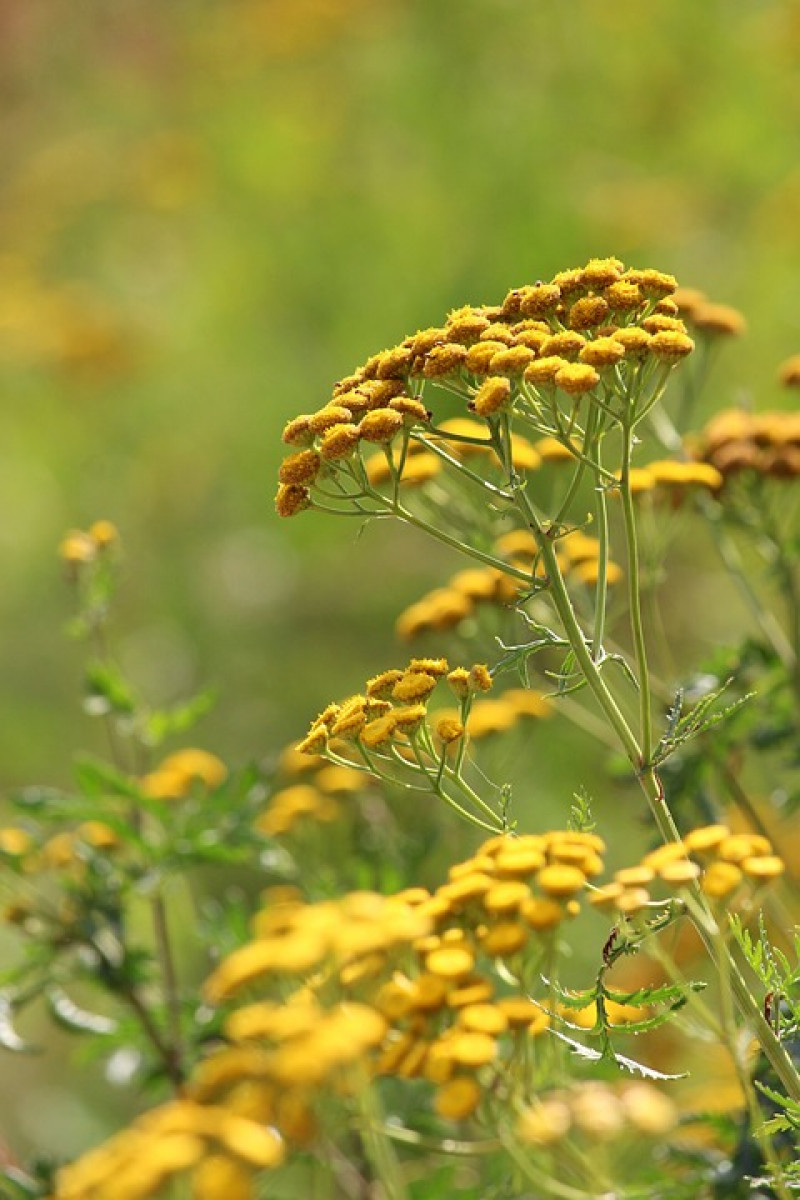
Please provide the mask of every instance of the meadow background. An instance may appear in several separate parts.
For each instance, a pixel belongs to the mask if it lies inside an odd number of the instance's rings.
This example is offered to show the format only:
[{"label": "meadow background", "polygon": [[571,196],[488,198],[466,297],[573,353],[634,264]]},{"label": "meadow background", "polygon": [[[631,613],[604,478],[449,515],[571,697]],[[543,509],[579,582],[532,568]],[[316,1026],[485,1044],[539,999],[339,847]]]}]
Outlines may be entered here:
[{"label": "meadow background", "polygon": [[[230,764],[271,757],[326,703],[402,657],[391,631],[398,610],[447,576],[455,561],[406,531],[378,524],[357,535],[353,524],[311,516],[280,522],[271,507],[285,419],[323,404],[333,382],[374,352],[464,303],[495,303],[509,288],[610,253],[635,266],[656,266],[746,312],[750,330],[719,365],[707,402],[780,406],[775,366],[800,348],[800,5],[789,0],[458,0],[143,0],[112,4],[93,0],[0,0],[0,579],[0,794],[28,782],[68,783],[75,748],[101,751],[103,734],[79,710],[83,649],[62,636],[70,608],[55,550],[65,529],[109,517],[122,531],[125,559],[117,650],[124,666],[153,702],[173,701],[211,683],[220,699],[196,737]],[[698,546],[680,546],[664,607],[672,634],[695,650],[726,637],[739,614],[719,604]],[[96,1135],[103,1101],[83,1099],[64,1126],[64,1084],[34,1064],[18,1069],[31,1101],[9,1121],[18,1139],[59,1151]],[[558,758],[536,766],[542,794],[559,781]],[[41,1115],[60,1115],[45,1133]]]}]

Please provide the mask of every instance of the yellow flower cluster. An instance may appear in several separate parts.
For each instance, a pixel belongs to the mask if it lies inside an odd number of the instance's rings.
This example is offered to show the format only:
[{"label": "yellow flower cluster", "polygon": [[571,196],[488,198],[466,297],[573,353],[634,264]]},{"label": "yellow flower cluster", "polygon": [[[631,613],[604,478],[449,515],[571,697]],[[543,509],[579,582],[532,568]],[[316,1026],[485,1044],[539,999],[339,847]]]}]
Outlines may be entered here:
[{"label": "yellow flower cluster", "polygon": [[[357,758],[363,762],[360,772],[374,772],[391,760],[407,764],[417,760],[428,765],[459,744],[512,728],[520,719],[549,717],[552,710],[550,701],[534,689],[510,688],[495,699],[481,696],[493,686],[490,674],[485,664],[451,669],[446,658],[413,658],[405,669],[389,669],[367,681],[365,692],[327,706],[297,745],[295,753],[312,756],[329,756],[345,773],[347,791]],[[311,815],[323,820],[334,818],[328,797],[320,795],[319,786],[300,783],[279,791],[259,823],[262,832],[281,833],[289,830],[300,815]],[[445,683],[460,705],[429,709],[429,703],[441,680]],[[319,773],[323,793],[335,785],[335,777]]]},{"label": "yellow flower cluster", "polygon": [[69,531],[62,540],[58,550],[59,556],[69,569],[74,570],[94,561],[100,554],[107,552],[118,544],[119,534],[114,524],[106,519],[95,521],[87,531],[77,529]]},{"label": "yellow flower cluster", "polygon": [[[277,787],[271,796],[268,806],[256,821],[256,828],[269,836],[281,836],[291,833],[304,819],[325,823],[336,820],[341,813],[341,798],[360,793],[364,788],[368,779],[364,772],[353,767],[330,763],[323,757],[299,753],[293,745],[287,749],[281,757]],[[342,751],[349,749],[343,745]]]},{"label": "yellow flower cluster", "polygon": [[692,446],[693,455],[702,461],[697,465],[710,464],[724,481],[747,470],[775,479],[792,479],[800,474],[800,414],[793,412],[767,412],[756,414],[739,409],[729,409],[718,413],[709,421]]},{"label": "yellow flower cluster", "polygon": [[[85,877],[91,857],[98,854],[106,855],[119,849],[120,837],[109,824],[98,820],[87,820],[73,827],[48,832],[47,836],[32,827],[10,826],[0,828],[0,864],[29,876],[39,875],[38,883],[44,885],[49,874],[55,874],[62,880],[67,878],[74,883]],[[78,917],[73,902],[65,900],[56,910],[46,897],[46,890],[37,889],[34,899],[15,898],[2,913],[4,921],[27,929],[33,934],[41,931],[41,920],[68,923]],[[43,905],[40,910],[38,902],[41,898]]]},{"label": "yellow flower cluster", "polygon": [[[367,681],[364,693],[354,695],[339,703],[331,703],[313,722],[306,736],[298,745],[299,752],[315,754],[336,750],[339,743],[352,745],[363,758],[369,751],[387,751],[399,747],[407,747],[412,736],[425,725],[428,714],[428,701],[442,678],[463,704],[469,702],[476,693],[488,691],[493,686],[490,674],[485,664],[475,664],[471,669],[450,667],[445,658],[415,658],[403,669],[389,669]],[[463,725],[457,736],[463,736]]]},{"label": "yellow flower cluster", "polygon": [[673,293],[672,298],[681,316],[693,332],[708,338],[731,336],[739,336],[746,331],[746,322],[744,316],[736,309],[730,306],[709,301],[705,294],[698,289],[680,287]]},{"label": "yellow flower cluster", "polygon": [[678,1113],[673,1103],[653,1085],[645,1082],[632,1082],[619,1086],[594,1081],[579,1083],[570,1088],[547,1092],[520,1114],[516,1131],[524,1144],[540,1147],[553,1146],[569,1136],[577,1135],[589,1142],[617,1141],[623,1138],[661,1137],[667,1134],[677,1125]]},{"label": "yellow flower cluster", "polygon": [[[704,826],[646,856],[638,865],[618,871],[612,883],[597,887],[606,846],[598,835],[583,830],[488,838],[433,891],[414,886],[389,897],[357,891],[337,900],[308,904],[294,887],[271,888],[253,919],[251,939],[222,959],[203,987],[205,1001],[228,1008],[221,1022],[224,1041],[194,1068],[181,1098],[158,1109],[59,1173],[52,1200],[146,1200],[179,1174],[187,1174],[198,1200],[252,1200],[256,1172],[279,1165],[287,1147],[308,1147],[322,1135],[332,1100],[352,1104],[373,1077],[427,1082],[432,1111],[446,1121],[461,1121],[476,1115],[492,1122],[491,1107],[529,1097],[535,1045],[556,1023],[590,1031],[597,1023],[596,1005],[575,1008],[547,991],[529,995],[516,980],[531,977],[524,965],[547,953],[563,924],[580,914],[582,897],[634,911],[620,898],[645,893],[654,879],[675,887],[698,878],[708,897],[726,901],[744,877],[757,881],[773,878],[782,868],[766,840],[755,834],[733,834],[724,826]],[[518,1137],[532,1147],[546,1147],[568,1136],[602,1139],[667,1134],[676,1122],[673,1106],[650,1085],[582,1083],[528,1100],[518,1119]],[[604,1000],[606,1021],[623,1027],[649,1017],[649,1009]],[[290,772],[300,769],[300,754],[292,748],[283,767]]]},{"label": "yellow flower cluster", "polygon": [[201,1105],[183,1098],[151,1111],[113,1138],[57,1172],[52,1200],[139,1200],[155,1195],[177,1175],[189,1174],[194,1200],[250,1200],[255,1197],[254,1172],[279,1166],[285,1154],[283,1140],[275,1129],[241,1114],[227,1106]]},{"label": "yellow flower cluster", "polygon": [[[441,587],[434,589],[406,608],[398,617],[395,629],[400,640],[410,640],[429,631],[443,632],[456,627],[485,605],[509,607],[529,590],[532,585],[495,567],[474,567],[458,571]],[[599,566],[599,541],[578,530],[571,530],[556,542],[556,553],[561,571],[568,583],[592,586],[597,582]],[[529,573],[531,581],[544,579],[538,565],[538,547],[534,537],[528,530],[518,529],[501,534],[494,542],[494,551],[517,570]],[[606,581],[611,587],[622,579],[622,569],[616,562],[608,561],[606,569]]]},{"label": "yellow flower cluster", "polygon": [[[202,1063],[189,1090],[195,1100],[222,1102],[221,1095],[237,1096],[243,1079],[258,1084],[263,1113],[292,1141],[292,1130],[281,1123],[278,1098],[294,1091],[293,1112],[310,1107],[314,1091],[326,1085],[346,1092],[356,1070],[406,1079],[425,1078],[437,1087],[433,1102],[438,1115],[460,1120],[475,1111],[486,1089],[477,1073],[513,1058],[521,1039],[542,1035],[551,1023],[546,1004],[509,991],[494,966],[498,959],[515,965],[531,939],[550,939],[559,926],[579,913],[578,896],[602,869],[603,840],[591,833],[557,832],[522,837],[498,836],[486,841],[473,857],[452,867],[447,882],[433,892],[417,886],[389,898],[362,892],[334,901],[307,905],[285,889],[268,896],[268,904],[254,919],[254,939],[225,958],[206,983],[205,999],[216,1005],[255,988],[284,987],[291,978],[299,986],[285,1001],[254,1000],[230,1012],[223,1029],[231,1044]],[[635,1019],[620,1006],[617,1021]]]},{"label": "yellow flower cluster", "polygon": [[[463,397],[470,412],[487,423],[467,432],[454,421],[444,430],[445,440],[485,454],[486,430],[500,412],[518,412],[544,434],[555,432],[559,422],[542,425],[542,415],[562,402],[572,411],[583,396],[602,388],[613,379],[628,384],[655,365],[668,369],[690,353],[694,345],[671,297],[677,285],[673,277],[654,270],[626,270],[618,259],[593,259],[583,268],[561,272],[550,281],[512,289],[499,306],[463,307],[451,312],[443,325],[418,331],[399,344],[374,356],[335,386],[331,401],[318,411],[293,418],[285,427],[282,440],[294,450],[281,463],[276,508],[281,516],[291,516],[312,504],[312,488],[333,476],[359,479],[358,460],[362,485],[375,487],[400,470],[407,482],[424,482],[438,474],[439,465],[429,443],[444,436],[421,398],[428,384],[441,385]],[[521,439],[515,449],[518,469],[534,469],[541,459],[537,447]],[[363,467],[361,451],[370,445],[385,447],[384,462]],[[420,443],[422,452],[408,455],[409,438]],[[569,452],[570,442],[557,437]]]},{"label": "yellow flower cluster", "polygon": [[213,791],[222,786],[227,777],[227,769],[220,759],[207,751],[197,748],[187,748],[169,755],[151,772],[141,778],[140,787],[143,796],[158,800],[178,800],[188,796],[197,783]]},{"label": "yellow flower cluster", "polygon": [[782,859],[775,854],[770,842],[764,835],[753,833],[734,833],[724,824],[714,824],[690,830],[682,840],[666,843],[644,856],[638,865],[617,870],[613,881],[595,890],[590,902],[599,907],[610,907],[630,916],[644,909],[651,902],[651,892],[655,888],[672,892],[698,882],[703,893],[713,902],[730,902],[742,889],[766,883],[780,876],[785,869]]},{"label": "yellow flower cluster", "polygon": [[722,474],[712,463],[675,459],[655,460],[645,466],[631,469],[629,479],[631,492],[634,496],[665,497],[674,505],[679,503],[686,492],[692,489],[699,488],[714,492],[719,491],[725,481]]}]

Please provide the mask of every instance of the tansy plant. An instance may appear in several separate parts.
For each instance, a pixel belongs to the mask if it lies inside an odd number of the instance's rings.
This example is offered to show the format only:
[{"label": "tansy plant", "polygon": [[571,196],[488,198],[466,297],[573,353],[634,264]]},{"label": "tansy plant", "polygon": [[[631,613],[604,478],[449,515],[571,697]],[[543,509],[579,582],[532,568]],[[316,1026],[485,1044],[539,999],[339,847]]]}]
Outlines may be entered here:
[{"label": "tansy plant", "polygon": [[[28,788],[15,799],[19,819],[0,830],[8,920],[21,951],[6,977],[0,1034],[8,1050],[28,1048],[14,1021],[31,1001],[43,998],[56,1020],[93,1039],[117,1075],[123,1050],[141,1112],[126,1127],[70,1162],[8,1167],[7,1194],[62,1200],[254,1200],[258,1197],[517,1198],[792,1197],[800,1188],[800,994],[796,838],[800,614],[793,480],[800,474],[800,428],[793,413],[726,410],[693,434],[700,388],[725,338],[743,333],[743,318],[654,270],[628,270],[611,258],[511,291],[498,306],[465,307],[375,356],[335,386],[329,403],[286,424],[276,509],[283,518],[316,511],[368,521],[395,516],[465,556],[466,564],[397,616],[403,654],[365,680],[359,693],[331,700],[300,739],[268,761],[237,774],[204,749],[161,745],[184,734],[209,704],[206,694],[171,711],[152,711],[118,669],[109,640],[109,613],[119,557],[117,532],[105,521],[67,536],[60,552],[78,599],[76,631],[88,640],[87,709],[106,724],[112,761],[79,760],[74,793]],[[651,841],[642,852],[609,855],[602,813],[577,778],[557,828],[535,827],[485,750],[500,737],[547,755],[542,728],[573,721],[612,753],[613,787],[637,788]],[[664,655],[656,601],[671,543],[702,522],[753,615],[749,632],[683,678],[650,667]],[[432,869],[425,850],[434,841],[453,847],[450,864]],[[781,381],[797,386],[800,366],[790,359]]]}]

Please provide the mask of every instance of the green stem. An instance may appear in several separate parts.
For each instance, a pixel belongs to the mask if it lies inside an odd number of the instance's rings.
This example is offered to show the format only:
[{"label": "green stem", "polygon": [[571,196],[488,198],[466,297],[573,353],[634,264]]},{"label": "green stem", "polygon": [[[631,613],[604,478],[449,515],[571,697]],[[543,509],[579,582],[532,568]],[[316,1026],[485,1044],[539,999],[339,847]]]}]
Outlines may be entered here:
[{"label": "green stem", "polygon": [[639,694],[641,763],[646,766],[650,761],[652,746],[652,712],[649,674],[642,616],[639,560],[635,512],[630,484],[632,444],[632,425],[626,424],[623,428],[622,459],[620,485],[627,551],[628,596],[631,628],[637,671]]}]

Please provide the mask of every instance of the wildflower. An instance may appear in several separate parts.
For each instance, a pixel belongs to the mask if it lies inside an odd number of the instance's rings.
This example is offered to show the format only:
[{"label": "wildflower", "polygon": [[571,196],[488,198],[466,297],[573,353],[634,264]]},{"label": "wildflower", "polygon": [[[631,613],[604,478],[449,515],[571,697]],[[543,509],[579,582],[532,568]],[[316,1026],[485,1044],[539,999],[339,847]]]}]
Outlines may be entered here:
[{"label": "wildflower", "polygon": [[463,978],[473,970],[475,963],[474,954],[468,949],[458,946],[446,946],[439,949],[433,950],[425,959],[426,970],[432,975],[448,980],[457,980]]},{"label": "wildflower", "polygon": [[728,826],[721,824],[715,824],[692,829],[683,839],[685,846],[691,851],[700,853],[714,851],[729,837],[731,832]]},{"label": "wildflower", "polygon": [[746,329],[746,321],[740,312],[734,308],[727,305],[706,303],[695,305],[691,313],[691,319],[694,326],[703,332],[713,335],[721,335],[740,336]]},{"label": "wildflower", "polygon": [[677,287],[677,282],[672,275],[652,269],[645,270],[629,273],[629,277],[633,279],[641,288],[645,295],[657,298],[673,294]]},{"label": "wildflower", "polygon": [[436,687],[436,678],[424,672],[406,672],[395,684],[392,691],[392,698],[405,704],[426,699]]},{"label": "wildflower", "polygon": [[542,868],[536,878],[537,884],[547,895],[555,897],[571,896],[582,889],[585,885],[585,878],[582,871],[576,867],[559,864],[555,864]]},{"label": "wildflower", "polygon": [[466,361],[468,354],[468,348],[458,342],[451,342],[435,346],[426,355],[422,374],[427,378],[437,378],[451,374],[459,369]]},{"label": "wildflower", "polygon": [[471,341],[481,336],[490,323],[488,317],[481,311],[468,306],[450,312],[447,319],[447,327],[448,338],[458,342]]},{"label": "wildflower", "polygon": [[785,865],[780,857],[773,855],[757,855],[743,859],[740,865],[744,874],[753,879],[761,881],[776,878],[785,871]]},{"label": "wildflower", "polygon": [[408,370],[413,356],[411,348],[407,346],[397,346],[373,357],[365,366],[365,371],[368,376],[382,380],[394,380],[401,379]]},{"label": "wildflower", "polygon": [[592,1084],[586,1083],[576,1088],[570,1104],[573,1122],[583,1133],[600,1140],[615,1136],[620,1133],[624,1125],[624,1113],[620,1104],[611,1089],[601,1084]]},{"label": "wildflower", "polygon": [[363,440],[378,443],[388,443],[393,439],[403,426],[403,418],[401,414],[388,408],[380,408],[367,413],[362,419],[359,426],[360,435]]},{"label": "wildflower", "polygon": [[70,566],[79,566],[93,561],[98,547],[90,535],[80,530],[72,530],[60,543],[58,552],[61,559]]},{"label": "wildflower", "polygon": [[541,347],[541,357],[558,356],[570,362],[576,360],[587,344],[586,339],[579,333],[572,331],[565,331],[548,337]]},{"label": "wildflower", "polygon": [[607,258],[594,258],[590,260],[581,272],[582,283],[588,288],[593,289],[606,287],[618,281],[624,269],[624,264],[616,258],[611,257]]},{"label": "wildflower", "polygon": [[366,693],[368,697],[384,699],[389,699],[395,685],[403,676],[403,671],[396,669],[389,669],[367,680]]},{"label": "wildflower", "polygon": [[720,859],[738,864],[753,856],[769,855],[772,851],[771,843],[765,836],[751,833],[734,834],[724,839],[717,848]]},{"label": "wildflower", "polygon": [[636,1082],[623,1087],[619,1097],[625,1119],[637,1132],[653,1137],[663,1136],[676,1126],[678,1118],[676,1108],[669,1098],[648,1083]]},{"label": "wildflower", "polygon": [[400,412],[404,418],[405,424],[409,427],[419,423],[426,424],[430,421],[431,414],[420,401],[406,395],[401,395],[390,400],[388,406],[390,410]]},{"label": "wildflower", "polygon": [[568,323],[570,328],[577,331],[587,330],[602,323],[605,319],[609,311],[609,307],[606,301],[600,296],[588,296],[575,301],[570,308],[568,314]]},{"label": "wildflower", "polygon": [[335,461],[349,457],[354,452],[358,445],[360,437],[360,430],[355,424],[343,423],[332,426],[324,432],[320,442],[319,451],[320,458],[327,461]]},{"label": "wildflower", "polygon": [[496,354],[507,348],[505,342],[496,339],[486,340],[482,339],[474,344],[469,350],[464,361],[465,368],[472,374],[477,376],[490,374],[491,369],[490,365]]},{"label": "wildflower", "polygon": [[615,341],[622,345],[625,351],[626,358],[636,361],[643,360],[651,346],[652,336],[640,327],[630,327],[618,330],[611,335]]},{"label": "wildflower", "polygon": [[0,853],[13,857],[21,857],[29,852],[33,845],[32,837],[23,829],[16,827],[0,828]]},{"label": "wildflower", "polygon": [[644,302],[644,297],[638,285],[627,280],[621,279],[603,288],[602,295],[612,312],[626,312],[634,310]]},{"label": "wildflower", "polygon": [[688,859],[679,859],[673,862],[665,863],[656,868],[658,875],[664,882],[680,886],[693,882],[701,873],[701,868],[695,863]]},{"label": "wildflower", "polygon": [[[492,679],[491,674],[486,664],[477,663],[472,666],[469,672],[468,679],[468,686],[471,691],[478,691],[485,692],[490,690],[492,686]],[[450,675],[448,675],[448,680],[450,679]]]},{"label": "wildflower", "polygon": [[546,931],[556,928],[564,919],[564,910],[558,901],[549,896],[542,897],[534,896],[522,905],[521,914],[525,921],[534,929],[538,931]]},{"label": "wildflower", "polygon": [[800,386],[800,355],[794,355],[780,365],[778,376],[779,380],[782,385],[788,387],[796,387]]},{"label": "wildflower", "polygon": [[525,369],[533,360],[535,356],[535,351],[526,346],[518,344],[510,346],[499,351],[492,356],[489,365],[491,371],[498,375],[502,373],[513,376],[522,375]]},{"label": "wildflower", "polygon": [[496,882],[483,896],[483,903],[487,911],[491,914],[506,913],[518,910],[531,896],[530,886],[520,880],[513,879]]},{"label": "wildflower", "polygon": [[486,417],[498,411],[508,402],[511,391],[511,385],[507,378],[497,375],[488,377],[479,389],[472,404],[472,408],[479,416]]},{"label": "wildflower", "polygon": [[570,1109],[562,1099],[548,1098],[524,1110],[517,1124],[517,1133],[522,1142],[541,1146],[549,1146],[565,1137],[569,1131],[572,1123],[572,1115]]},{"label": "wildflower", "polygon": [[649,349],[654,356],[665,363],[671,363],[676,362],[690,354],[694,348],[694,342],[685,334],[675,331],[666,330],[654,334],[649,344]]},{"label": "wildflower", "polygon": [[453,1120],[461,1120],[469,1116],[478,1108],[482,1095],[481,1087],[472,1076],[456,1076],[439,1086],[434,1098],[434,1108],[439,1116]]},{"label": "wildflower", "polygon": [[557,355],[553,355],[534,360],[525,370],[523,376],[525,381],[538,386],[554,384],[556,376],[561,369],[568,365],[567,360]]},{"label": "wildflower", "polygon": [[310,427],[311,415],[303,414],[292,419],[285,425],[282,435],[282,441],[288,445],[309,446],[313,443],[314,433]]},{"label": "wildflower", "polygon": [[446,1054],[458,1065],[474,1069],[486,1065],[494,1060],[497,1054],[497,1044],[494,1038],[488,1034],[479,1032],[455,1030],[446,1043]]},{"label": "wildflower", "polygon": [[251,1170],[240,1162],[227,1156],[215,1154],[206,1156],[196,1166],[191,1177],[192,1194],[193,1200],[252,1200],[255,1196],[254,1184]]},{"label": "wildflower", "polygon": [[549,284],[540,283],[522,290],[520,301],[519,311],[527,317],[546,317],[553,313],[561,298],[561,289],[555,281]]},{"label": "wildflower", "polygon": [[95,544],[99,550],[106,550],[119,541],[119,532],[116,526],[110,520],[104,519],[93,522],[88,531],[88,535]]},{"label": "wildflower", "polygon": [[546,436],[536,441],[533,446],[543,462],[558,462],[571,461],[574,457],[573,452],[568,445],[554,437]]},{"label": "wildflower", "polygon": [[743,880],[742,871],[734,863],[715,861],[708,866],[703,875],[701,882],[701,888],[705,895],[712,899],[724,899],[735,891]]},{"label": "wildflower", "polygon": [[339,424],[349,424],[352,418],[352,411],[340,404],[330,404],[308,417],[308,428],[315,435],[323,434],[328,429]]},{"label": "wildflower", "polygon": [[625,356],[625,349],[618,339],[611,336],[597,338],[585,345],[579,356],[581,362],[596,368],[600,368],[613,365]]},{"label": "wildflower", "polygon": [[275,506],[277,514],[282,517],[289,517],[297,514],[310,506],[311,502],[309,490],[305,487],[289,484],[290,485],[281,484],[278,489],[275,500]]},{"label": "wildflower", "polygon": [[437,717],[434,723],[434,729],[437,736],[444,744],[449,744],[459,740],[464,736],[465,728],[461,721],[453,716],[444,715]]}]

